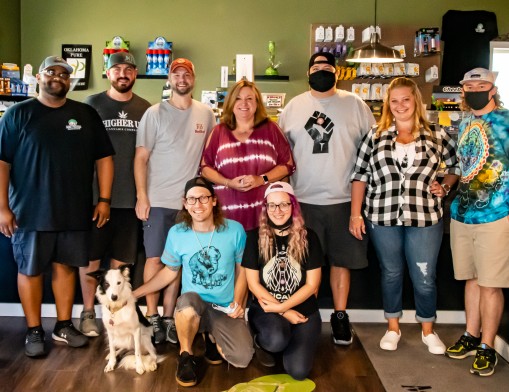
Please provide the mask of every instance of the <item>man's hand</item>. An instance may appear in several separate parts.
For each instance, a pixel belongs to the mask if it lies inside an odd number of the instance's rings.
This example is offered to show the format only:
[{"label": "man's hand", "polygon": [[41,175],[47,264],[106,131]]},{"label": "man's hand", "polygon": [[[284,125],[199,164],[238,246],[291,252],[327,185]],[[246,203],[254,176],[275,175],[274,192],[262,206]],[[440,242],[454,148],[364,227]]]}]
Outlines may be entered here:
[{"label": "man's hand", "polygon": [[139,197],[136,204],[135,209],[137,217],[142,221],[147,221],[149,217],[150,209],[151,208],[149,200],[145,197]]},{"label": "man's hand", "polygon": [[110,206],[108,203],[104,202],[99,202],[96,206],[94,212],[92,220],[97,222],[97,228],[101,228],[102,227],[109,221],[110,215]]},{"label": "man's hand", "polygon": [[0,209],[0,232],[8,238],[12,236],[17,228],[18,228],[15,216],[12,211],[8,208]]}]

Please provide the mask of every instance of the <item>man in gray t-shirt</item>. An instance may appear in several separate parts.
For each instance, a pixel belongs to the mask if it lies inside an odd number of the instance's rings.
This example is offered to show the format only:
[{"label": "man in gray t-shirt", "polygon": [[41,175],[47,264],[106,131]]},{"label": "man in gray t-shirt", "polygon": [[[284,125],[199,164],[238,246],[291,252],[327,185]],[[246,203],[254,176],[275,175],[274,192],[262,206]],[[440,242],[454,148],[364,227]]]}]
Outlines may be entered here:
[{"label": "man in gray t-shirt", "polygon": [[[172,92],[171,98],[149,108],[143,117],[138,128],[134,166],[137,193],[136,214],[143,223],[146,262],[144,272],[144,282],[150,280],[163,266],[161,259],[168,231],[175,223],[176,214],[182,207],[182,190],[187,181],[196,176],[203,148],[209,134],[215,123],[214,115],[211,109],[205,105],[192,99],[195,77],[194,65],[187,59],[179,58],[172,62],[168,79]],[[146,296],[147,308],[147,315],[154,328],[154,336],[156,344],[166,340],[177,344],[177,338],[174,325],[173,315],[179,287],[179,278],[165,289],[163,304],[163,320],[159,315],[157,307],[160,293],[153,293]]]},{"label": "man in gray t-shirt", "polygon": [[349,220],[362,218],[358,216],[351,216],[350,176],[353,170],[357,149],[364,134],[375,124],[375,120],[368,106],[354,94],[336,88],[337,78],[335,59],[331,53],[314,53],[309,62],[308,74],[310,90],[292,99],[282,112],[279,122],[292,147],[297,169],[291,180],[307,226],[317,233],[330,267],[330,279],[334,308],[334,312],[331,316],[332,335],[335,343],[341,345],[349,345],[352,341],[352,335],[346,308],[350,285],[350,269],[358,269],[367,266],[366,237],[360,242],[349,233]]},{"label": "man in gray t-shirt", "polygon": [[[116,152],[114,159],[114,168],[115,172],[112,189],[111,199],[100,198],[110,204],[110,218],[107,224],[98,228],[94,221],[91,230],[91,242],[89,252],[89,266],[80,268],[80,277],[84,307],[81,317],[79,327],[80,331],[88,336],[99,336],[99,328],[95,320],[94,303],[97,281],[86,273],[98,270],[100,266],[100,261],[105,257],[109,258],[111,268],[117,268],[124,264],[132,264],[136,261],[138,250],[139,223],[134,210],[136,199],[133,165],[138,124],[146,110],[150,107],[150,103],[132,92],[132,88],[136,81],[137,69],[134,58],[131,53],[119,52],[110,56],[108,63],[107,76],[110,83],[110,88],[103,92],[88,97],[85,102],[95,108],[101,118]],[[93,183],[95,203],[99,200],[97,178]]]}]

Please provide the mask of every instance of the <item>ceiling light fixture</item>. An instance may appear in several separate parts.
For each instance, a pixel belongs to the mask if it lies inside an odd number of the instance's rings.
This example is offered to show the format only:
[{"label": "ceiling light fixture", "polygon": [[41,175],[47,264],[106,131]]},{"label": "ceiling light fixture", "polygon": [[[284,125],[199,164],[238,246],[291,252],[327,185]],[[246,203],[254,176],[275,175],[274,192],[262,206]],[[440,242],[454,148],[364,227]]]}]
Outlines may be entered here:
[{"label": "ceiling light fixture", "polygon": [[377,21],[377,0],[375,0],[375,32],[371,33],[370,39],[370,43],[362,46],[356,49],[348,55],[346,60],[347,62],[366,63],[394,63],[404,61],[401,57],[400,52],[392,48],[380,44],[380,37],[376,31]]}]

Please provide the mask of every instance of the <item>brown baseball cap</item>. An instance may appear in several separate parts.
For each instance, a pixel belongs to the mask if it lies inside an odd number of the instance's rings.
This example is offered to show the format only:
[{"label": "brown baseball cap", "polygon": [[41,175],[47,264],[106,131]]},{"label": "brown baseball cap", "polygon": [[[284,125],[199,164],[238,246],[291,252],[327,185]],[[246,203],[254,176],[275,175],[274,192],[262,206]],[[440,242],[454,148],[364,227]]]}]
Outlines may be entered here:
[{"label": "brown baseball cap", "polygon": [[176,68],[181,67],[185,69],[190,73],[194,75],[195,74],[194,67],[193,63],[189,60],[184,58],[178,58],[174,60],[173,60],[170,67],[170,73],[174,72]]}]

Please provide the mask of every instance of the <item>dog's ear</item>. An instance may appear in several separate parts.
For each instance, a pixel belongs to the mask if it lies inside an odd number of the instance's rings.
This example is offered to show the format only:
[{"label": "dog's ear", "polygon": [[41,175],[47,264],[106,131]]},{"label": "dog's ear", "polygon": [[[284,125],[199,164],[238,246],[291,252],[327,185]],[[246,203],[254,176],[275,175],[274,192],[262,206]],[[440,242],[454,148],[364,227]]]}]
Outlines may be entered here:
[{"label": "dog's ear", "polygon": [[105,274],[105,270],[101,269],[94,271],[85,274],[92,277],[99,281],[104,274]]},{"label": "dog's ear", "polygon": [[128,279],[130,278],[130,266],[128,265],[122,265],[119,269],[123,276]]}]

